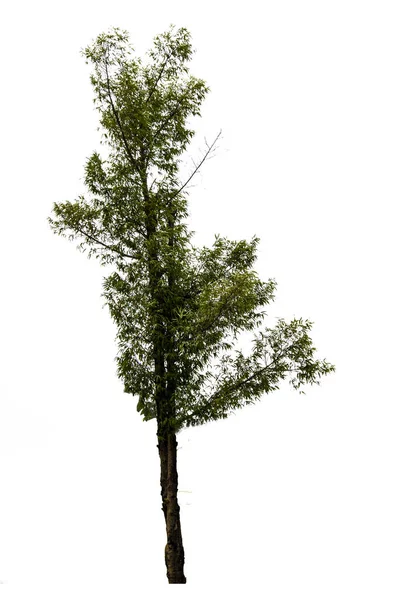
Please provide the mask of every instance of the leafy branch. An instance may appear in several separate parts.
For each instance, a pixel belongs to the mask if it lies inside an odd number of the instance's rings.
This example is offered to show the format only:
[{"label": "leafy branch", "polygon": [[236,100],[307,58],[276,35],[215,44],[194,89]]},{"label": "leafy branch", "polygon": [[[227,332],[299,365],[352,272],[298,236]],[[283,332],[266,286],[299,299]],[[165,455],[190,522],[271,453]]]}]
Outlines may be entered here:
[{"label": "leafy branch", "polygon": [[132,165],[136,167],[139,172],[139,167],[127,141],[120,119],[113,100],[112,95],[109,75],[107,58],[105,59],[104,64],[106,76],[106,80],[109,100],[111,108],[120,132],[127,154],[131,161]]}]

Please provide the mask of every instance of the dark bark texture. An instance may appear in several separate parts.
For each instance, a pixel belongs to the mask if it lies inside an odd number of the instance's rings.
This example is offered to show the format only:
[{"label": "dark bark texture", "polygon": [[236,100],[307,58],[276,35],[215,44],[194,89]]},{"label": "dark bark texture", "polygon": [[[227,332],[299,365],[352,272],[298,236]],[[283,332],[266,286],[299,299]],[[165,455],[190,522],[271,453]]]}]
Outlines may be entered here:
[{"label": "dark bark texture", "polygon": [[178,484],[177,459],[177,442],[175,433],[170,433],[158,441],[158,445],[161,467],[161,485],[162,507],[166,523],[167,543],[165,547],[165,561],[167,569],[167,577],[169,583],[186,583],[186,578],[184,574],[184,551],[182,539],[180,519],[180,509],[177,498]]}]

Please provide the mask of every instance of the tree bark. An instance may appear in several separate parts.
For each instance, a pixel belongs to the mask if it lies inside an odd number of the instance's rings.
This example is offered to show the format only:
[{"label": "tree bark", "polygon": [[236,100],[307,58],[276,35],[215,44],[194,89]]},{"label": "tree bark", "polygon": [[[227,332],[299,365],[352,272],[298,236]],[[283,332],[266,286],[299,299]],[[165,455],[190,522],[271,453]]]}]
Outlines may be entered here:
[{"label": "tree bark", "polygon": [[162,507],[166,523],[167,543],[165,547],[165,561],[167,569],[167,577],[169,583],[186,583],[186,578],[184,574],[184,551],[182,539],[180,519],[180,509],[177,498],[178,484],[177,461],[177,442],[175,433],[170,433],[158,440],[158,445],[161,468],[161,485]]}]

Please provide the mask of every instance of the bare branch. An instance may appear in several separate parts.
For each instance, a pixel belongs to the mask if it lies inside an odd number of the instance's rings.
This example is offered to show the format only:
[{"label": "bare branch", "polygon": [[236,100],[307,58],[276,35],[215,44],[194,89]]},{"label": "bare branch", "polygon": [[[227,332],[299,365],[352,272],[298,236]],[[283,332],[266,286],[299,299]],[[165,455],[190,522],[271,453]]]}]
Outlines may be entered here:
[{"label": "bare branch", "polygon": [[221,135],[222,131],[220,129],[220,131],[213,142],[208,148],[208,149],[203,158],[196,167],[190,176],[180,188],[171,196],[171,200],[181,193],[181,192],[188,184],[195,175],[199,170],[211,152],[216,144],[217,141]]}]

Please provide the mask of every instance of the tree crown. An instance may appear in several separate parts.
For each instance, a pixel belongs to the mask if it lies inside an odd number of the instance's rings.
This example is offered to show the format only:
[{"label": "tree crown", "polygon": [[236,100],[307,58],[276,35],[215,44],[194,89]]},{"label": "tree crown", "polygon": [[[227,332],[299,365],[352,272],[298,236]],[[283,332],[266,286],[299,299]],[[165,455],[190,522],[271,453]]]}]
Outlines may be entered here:
[{"label": "tree crown", "polygon": [[248,356],[234,347],[242,331],[253,331],[262,324],[265,313],[261,308],[274,299],[275,280],[261,281],[254,269],[259,239],[232,241],[217,234],[212,247],[194,248],[185,220],[188,216],[187,191],[188,184],[215,147],[217,137],[188,176],[180,179],[180,161],[194,134],[188,122],[191,118],[200,115],[200,107],[208,91],[205,82],[189,74],[188,64],[193,53],[189,31],[172,28],[156,38],[146,63],[134,57],[127,32],[115,28],[100,36],[82,52],[92,69],[91,82],[95,93],[94,102],[99,115],[103,142],[108,149],[106,159],[95,151],[86,162],[84,181],[87,193],[73,202],[55,203],[50,224],[55,233],[78,240],[80,249],[114,269],[104,278],[103,295],[118,329],[118,374],[123,380],[126,392],[139,397],[138,409],[145,420],[157,418],[158,423],[174,430],[228,416],[233,410],[255,401],[264,393],[278,389],[279,382],[287,378],[295,388],[319,382],[321,376],[334,370],[333,365],[314,357],[315,351],[309,335],[312,323],[297,318],[290,322],[280,319],[275,326],[255,333],[252,351]]}]

